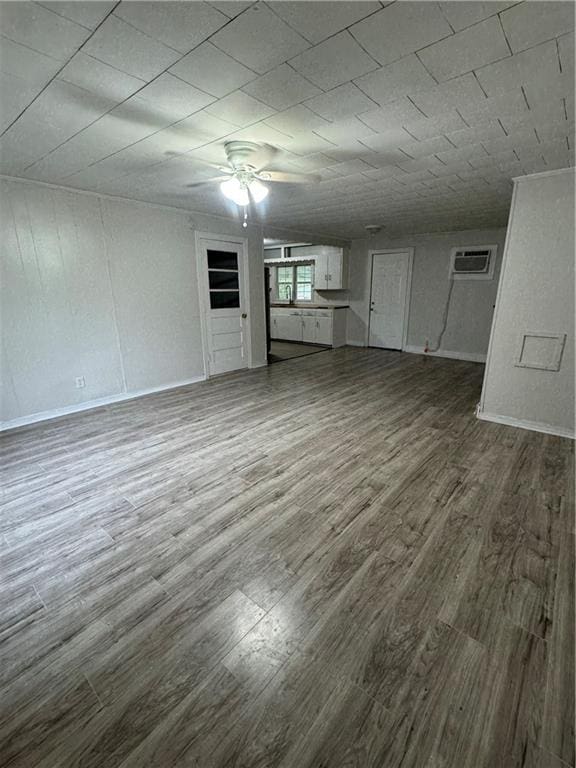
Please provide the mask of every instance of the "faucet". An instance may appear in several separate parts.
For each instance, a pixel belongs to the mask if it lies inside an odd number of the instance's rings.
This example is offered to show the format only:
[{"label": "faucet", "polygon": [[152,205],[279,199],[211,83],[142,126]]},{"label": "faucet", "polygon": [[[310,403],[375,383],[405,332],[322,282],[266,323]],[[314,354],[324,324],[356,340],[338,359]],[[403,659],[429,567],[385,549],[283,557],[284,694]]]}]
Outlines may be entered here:
[{"label": "faucet", "polygon": [[285,291],[286,297],[288,300],[289,305],[293,305],[292,286],[288,284],[287,284],[283,287],[285,287]]}]

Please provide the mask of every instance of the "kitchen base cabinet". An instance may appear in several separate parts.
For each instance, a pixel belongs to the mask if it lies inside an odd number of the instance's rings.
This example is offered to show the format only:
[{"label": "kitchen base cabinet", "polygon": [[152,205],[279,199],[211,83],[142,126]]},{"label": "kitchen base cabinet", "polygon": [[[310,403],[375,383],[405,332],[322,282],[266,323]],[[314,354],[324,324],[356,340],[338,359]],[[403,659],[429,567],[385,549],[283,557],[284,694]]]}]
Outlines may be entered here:
[{"label": "kitchen base cabinet", "polygon": [[301,308],[275,307],[271,309],[271,339],[276,340],[283,340],[301,342],[335,347],[344,346],[346,342],[345,333],[346,327],[346,307],[305,309]]},{"label": "kitchen base cabinet", "polygon": [[271,338],[280,340],[303,341],[302,328],[302,319],[300,315],[295,313],[291,314],[278,313],[271,316]]},{"label": "kitchen base cabinet", "polygon": [[[302,317],[302,342],[313,344],[318,343],[325,343],[317,340],[317,321],[316,317],[304,314]],[[327,344],[332,342],[326,342]]]},{"label": "kitchen base cabinet", "polygon": [[316,343],[333,346],[333,324],[332,317],[318,317],[315,322],[316,324],[315,335]]}]

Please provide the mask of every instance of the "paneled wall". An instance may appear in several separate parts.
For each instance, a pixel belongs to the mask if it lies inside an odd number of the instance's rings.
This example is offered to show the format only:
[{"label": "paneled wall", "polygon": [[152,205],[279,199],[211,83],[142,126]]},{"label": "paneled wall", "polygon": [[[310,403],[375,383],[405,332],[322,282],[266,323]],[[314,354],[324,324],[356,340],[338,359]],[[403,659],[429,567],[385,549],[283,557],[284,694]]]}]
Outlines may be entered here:
[{"label": "paneled wall", "polygon": [[[252,315],[252,364],[265,362],[265,339],[261,229],[257,225],[244,230],[234,221],[95,196],[24,182],[2,180],[1,184],[2,342],[1,375],[1,422],[18,422],[38,414],[65,410],[117,396],[172,386],[204,377],[195,258],[195,229],[225,235],[248,236]],[[79,376],[86,380],[83,389],[75,386]]]},{"label": "paneled wall", "polygon": [[492,280],[479,280],[459,281],[455,283],[451,299],[447,327],[439,353],[448,356],[483,361],[487,351],[506,229],[474,230],[437,234],[405,236],[391,238],[382,233],[372,238],[352,241],[349,282],[348,343],[362,346],[367,343],[368,334],[371,270],[370,250],[414,248],[414,257],[409,311],[407,349],[416,352],[423,351],[427,338],[432,348],[436,344],[442,325],[443,314],[450,285],[449,270],[451,249],[458,246],[498,244],[498,250],[495,273]]},{"label": "paneled wall", "polygon": [[547,174],[538,174],[517,180],[512,208],[502,275],[492,333],[479,415],[483,418],[573,437],[575,433],[574,329],[575,321],[574,281],[575,275],[574,168]]}]

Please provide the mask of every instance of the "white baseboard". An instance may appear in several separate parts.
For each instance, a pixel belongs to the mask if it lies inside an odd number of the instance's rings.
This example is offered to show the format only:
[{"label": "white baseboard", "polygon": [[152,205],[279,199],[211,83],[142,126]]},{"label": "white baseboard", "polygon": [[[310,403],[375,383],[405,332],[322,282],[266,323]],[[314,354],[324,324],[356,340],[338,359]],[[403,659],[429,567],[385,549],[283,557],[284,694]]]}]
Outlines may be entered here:
[{"label": "white baseboard", "polygon": [[554,426],[539,422],[526,421],[485,412],[478,412],[477,417],[481,420],[492,422],[512,427],[549,434],[574,440],[576,439],[576,434],[562,427]]},{"label": "white baseboard", "polygon": [[474,362],[485,363],[486,361],[486,354],[470,353],[445,350],[439,350],[435,352],[425,352],[423,347],[409,345],[405,347],[405,352],[424,355],[454,359]]},{"label": "white baseboard", "polygon": [[126,393],[122,393],[60,408],[36,413],[8,421],[0,422],[0,432],[40,422],[54,419],[62,416],[93,409],[120,402],[134,399],[148,395],[186,386],[206,380],[206,376],[203,375],[182,381]]},{"label": "white baseboard", "polygon": [[254,369],[258,368],[265,367],[269,364],[268,363],[265,359],[265,361],[260,361],[254,362],[250,365],[250,369]]},{"label": "white baseboard", "polygon": [[347,347],[348,346],[361,347],[366,347],[366,345],[364,342],[348,340],[346,342]]}]

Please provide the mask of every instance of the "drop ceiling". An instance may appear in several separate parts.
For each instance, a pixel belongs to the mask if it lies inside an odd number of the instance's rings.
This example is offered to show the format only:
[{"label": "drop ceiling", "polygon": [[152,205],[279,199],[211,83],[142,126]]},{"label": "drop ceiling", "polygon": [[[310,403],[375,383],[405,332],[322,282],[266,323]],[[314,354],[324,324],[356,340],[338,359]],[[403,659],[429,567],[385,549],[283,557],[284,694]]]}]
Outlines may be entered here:
[{"label": "drop ceiling", "polygon": [[283,150],[274,168],[319,173],[323,181],[315,186],[274,185],[266,202],[250,214],[273,226],[343,237],[362,236],[366,224],[381,224],[391,233],[441,231],[506,225],[513,177],[574,165],[574,2],[404,2],[0,2],[1,56],[0,172],[7,175],[220,215],[234,214],[216,187],[185,188],[215,174],[206,163],[224,161],[223,141],[240,138],[269,143]]}]

